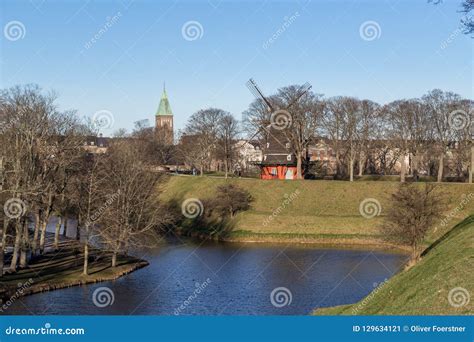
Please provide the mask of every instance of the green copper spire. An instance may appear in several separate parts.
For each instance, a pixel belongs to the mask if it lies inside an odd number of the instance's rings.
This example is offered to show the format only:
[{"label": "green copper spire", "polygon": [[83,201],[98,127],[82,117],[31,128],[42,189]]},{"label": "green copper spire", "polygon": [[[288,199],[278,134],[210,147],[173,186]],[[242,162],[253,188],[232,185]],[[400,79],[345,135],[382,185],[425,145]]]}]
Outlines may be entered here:
[{"label": "green copper spire", "polygon": [[163,87],[163,91],[158,109],[156,113],[156,116],[162,116],[173,115],[169,102],[166,91],[165,86]]}]

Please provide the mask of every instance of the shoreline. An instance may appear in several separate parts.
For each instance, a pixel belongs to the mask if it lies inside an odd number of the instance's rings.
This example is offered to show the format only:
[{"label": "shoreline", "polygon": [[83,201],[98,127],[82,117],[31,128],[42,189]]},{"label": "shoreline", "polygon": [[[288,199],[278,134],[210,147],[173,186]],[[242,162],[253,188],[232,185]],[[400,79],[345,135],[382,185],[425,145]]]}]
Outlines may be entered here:
[{"label": "shoreline", "polygon": [[20,268],[15,272],[7,272],[0,279],[0,314],[6,312],[11,304],[19,298],[27,295],[77,286],[115,280],[125,275],[149,265],[149,262],[134,256],[118,254],[116,267],[111,268],[112,252],[90,247],[88,275],[83,275],[83,265],[84,257],[80,241],[62,237],[58,251],[52,248],[53,234],[47,232],[46,253],[33,258],[26,268]]},{"label": "shoreline", "polygon": [[375,241],[360,240],[356,241],[349,239],[318,239],[296,238],[292,238],[282,239],[278,237],[264,237],[260,238],[256,236],[255,238],[225,238],[220,240],[221,242],[230,243],[266,244],[287,244],[289,243],[307,246],[316,247],[323,249],[361,250],[366,250],[371,249],[390,253],[405,254],[409,251],[408,247]]},{"label": "shoreline", "polygon": [[[145,260],[130,257],[137,260],[117,266],[115,270],[107,269],[98,274],[83,276],[85,275],[80,275],[77,279],[68,281],[52,281],[48,283],[42,282],[36,283],[32,278],[26,279],[26,283],[18,283],[22,286],[13,287],[15,286],[6,287],[0,295],[0,313],[8,310],[1,307],[5,305],[10,306],[9,301],[13,302],[18,298],[39,293],[51,291],[78,286],[116,280],[123,276],[149,265],[149,263]],[[32,285],[24,287],[24,286],[33,280]]]},{"label": "shoreline", "polygon": [[201,234],[195,233],[185,234],[181,231],[175,231],[176,234],[187,238],[201,240],[207,240],[216,242],[229,243],[256,244],[293,244],[303,246],[309,246],[324,249],[366,250],[375,250],[389,253],[408,254],[410,250],[409,246],[399,245],[390,243],[383,240],[367,238],[327,237],[319,237],[301,234],[295,234],[295,236],[289,236],[286,234],[265,234],[253,233],[242,235],[237,235],[225,237],[213,237],[203,233]]}]

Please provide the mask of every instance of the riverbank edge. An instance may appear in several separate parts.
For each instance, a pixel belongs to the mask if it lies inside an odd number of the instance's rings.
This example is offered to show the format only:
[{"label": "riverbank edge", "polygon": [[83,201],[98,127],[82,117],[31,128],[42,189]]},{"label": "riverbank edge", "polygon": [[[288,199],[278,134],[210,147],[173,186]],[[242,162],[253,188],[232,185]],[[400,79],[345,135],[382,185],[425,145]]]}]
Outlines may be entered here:
[{"label": "riverbank edge", "polygon": [[208,234],[195,232],[190,234],[187,234],[180,230],[176,230],[175,234],[201,240],[209,240],[218,242],[231,243],[266,244],[295,244],[312,246],[325,249],[330,248],[341,249],[364,250],[372,250],[404,254],[408,254],[410,250],[410,246],[394,244],[380,239],[353,237],[337,237],[336,235],[322,236],[313,236],[309,234],[294,234],[262,233],[245,232],[245,234],[239,234],[243,231],[236,231],[227,236],[209,236]]},{"label": "riverbank edge", "polygon": [[409,248],[405,246],[401,246],[382,242],[374,240],[372,241],[367,240],[351,239],[343,240],[345,239],[322,239],[294,238],[266,237],[255,236],[254,238],[232,238],[220,240],[224,242],[235,243],[243,243],[256,244],[261,243],[284,244],[292,243],[291,244],[309,245],[317,247],[326,248],[361,250],[373,250],[389,252],[395,252],[403,254],[408,253]]},{"label": "riverbank edge", "polygon": [[[149,265],[149,262],[145,260],[130,256],[126,256],[125,263],[117,266],[114,270],[111,267],[99,272],[85,276],[80,274],[76,280],[56,282],[53,277],[47,284],[46,282],[34,283],[34,279],[32,285],[16,287],[7,285],[2,289],[0,289],[0,305],[8,305],[8,301],[13,301],[20,297],[50,291],[89,284],[115,280],[119,278]],[[19,283],[28,284],[32,278],[27,279],[17,279]]]}]

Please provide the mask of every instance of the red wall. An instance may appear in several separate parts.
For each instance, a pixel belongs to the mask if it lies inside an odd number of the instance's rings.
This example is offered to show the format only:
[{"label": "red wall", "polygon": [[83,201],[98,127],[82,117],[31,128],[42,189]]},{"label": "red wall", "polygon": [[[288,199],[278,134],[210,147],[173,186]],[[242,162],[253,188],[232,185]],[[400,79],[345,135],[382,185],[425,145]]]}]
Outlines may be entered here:
[{"label": "red wall", "polygon": [[[261,179],[286,179],[286,174],[288,170],[291,170],[293,174],[292,179],[296,179],[296,175],[297,169],[296,167],[278,166],[263,166],[261,169]],[[276,169],[276,175],[272,175],[272,169]]]}]

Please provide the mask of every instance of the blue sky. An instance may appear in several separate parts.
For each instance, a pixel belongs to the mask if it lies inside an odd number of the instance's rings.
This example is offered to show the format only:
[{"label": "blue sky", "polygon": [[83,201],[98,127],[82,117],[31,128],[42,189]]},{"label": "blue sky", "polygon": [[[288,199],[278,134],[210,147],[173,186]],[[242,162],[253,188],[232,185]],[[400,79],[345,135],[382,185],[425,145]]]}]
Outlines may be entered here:
[{"label": "blue sky", "polygon": [[[446,0],[436,7],[424,0],[322,1],[141,1],[48,1],[42,0],[6,1],[0,4],[1,40],[1,88],[27,83],[36,83],[48,90],[53,89],[59,93],[59,104],[62,109],[77,109],[81,116],[91,116],[99,110],[109,110],[115,118],[114,126],[103,132],[108,134],[121,127],[131,130],[134,121],[145,119],[153,121],[165,80],[177,128],[183,128],[190,115],[197,110],[211,106],[228,110],[238,118],[254,98],[244,84],[252,76],[266,93],[271,94],[281,86],[311,82],[314,90],[327,96],[345,95],[371,99],[383,103],[400,98],[420,96],[435,87],[456,92],[467,98],[473,98],[473,40],[459,32],[460,0]],[[12,33],[6,33],[6,26],[13,21],[21,22],[20,39]],[[183,34],[183,26],[192,20],[198,32],[198,36]],[[369,24],[366,34],[363,28]]]}]

